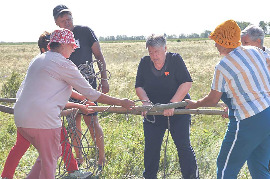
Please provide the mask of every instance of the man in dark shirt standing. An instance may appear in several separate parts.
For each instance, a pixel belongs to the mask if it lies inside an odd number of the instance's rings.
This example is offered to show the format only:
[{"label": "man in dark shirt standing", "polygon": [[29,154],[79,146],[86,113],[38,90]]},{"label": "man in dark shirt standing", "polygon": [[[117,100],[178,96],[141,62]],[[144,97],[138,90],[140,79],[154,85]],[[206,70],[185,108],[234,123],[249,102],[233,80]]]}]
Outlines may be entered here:
[{"label": "man in dark shirt standing", "polygon": [[[69,59],[76,65],[77,65],[81,72],[85,72],[83,66],[86,62],[90,63],[93,61],[92,54],[97,59],[98,63],[99,70],[101,71],[101,82],[99,85],[98,90],[101,89],[103,93],[108,93],[109,89],[109,85],[107,79],[106,65],[105,60],[101,51],[100,45],[96,36],[92,30],[88,26],[73,25],[73,19],[71,11],[64,5],[57,5],[53,10],[53,14],[56,25],[61,28],[65,28],[73,31],[75,39],[76,44],[78,47],[71,55]],[[98,163],[99,167],[104,166],[106,159],[105,160],[104,142],[104,138],[102,129],[98,122],[97,113],[90,115],[83,115],[84,120],[90,131],[93,139],[94,139],[94,132],[95,130],[96,143],[99,150],[99,158]],[[96,89],[97,87],[96,79],[92,78],[87,75],[85,75],[92,87]],[[83,160],[82,155],[79,149],[75,147],[76,156],[77,156],[79,165]],[[79,113],[76,118],[76,125],[79,130],[81,130],[81,116]],[[93,117],[94,125],[95,129],[93,129],[90,122]],[[76,146],[81,145],[75,142],[78,140],[74,140]]]}]

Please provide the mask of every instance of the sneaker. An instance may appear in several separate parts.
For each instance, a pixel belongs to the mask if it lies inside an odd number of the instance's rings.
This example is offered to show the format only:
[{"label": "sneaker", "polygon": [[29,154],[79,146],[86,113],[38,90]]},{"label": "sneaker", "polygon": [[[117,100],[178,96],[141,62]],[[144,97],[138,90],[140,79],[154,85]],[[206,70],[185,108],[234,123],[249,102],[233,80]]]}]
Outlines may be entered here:
[{"label": "sneaker", "polygon": [[76,170],[78,171],[74,171],[74,172],[69,174],[69,177],[79,179],[84,179],[92,175],[92,172],[84,172],[80,170]]}]

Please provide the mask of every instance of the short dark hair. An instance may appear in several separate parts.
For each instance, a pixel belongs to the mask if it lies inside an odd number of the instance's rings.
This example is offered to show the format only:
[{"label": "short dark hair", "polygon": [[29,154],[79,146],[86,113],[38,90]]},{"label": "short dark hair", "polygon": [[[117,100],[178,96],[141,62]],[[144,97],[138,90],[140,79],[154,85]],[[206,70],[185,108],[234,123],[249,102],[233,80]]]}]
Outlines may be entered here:
[{"label": "short dark hair", "polygon": [[43,47],[47,52],[47,49],[48,51],[47,46],[50,41],[50,37],[51,33],[50,33],[46,31],[42,33],[39,38],[38,43],[39,48],[42,54],[41,48],[42,49]]},{"label": "short dark hair", "polygon": [[58,42],[51,42],[49,46],[51,50],[52,49],[56,49],[60,47],[62,45]]}]

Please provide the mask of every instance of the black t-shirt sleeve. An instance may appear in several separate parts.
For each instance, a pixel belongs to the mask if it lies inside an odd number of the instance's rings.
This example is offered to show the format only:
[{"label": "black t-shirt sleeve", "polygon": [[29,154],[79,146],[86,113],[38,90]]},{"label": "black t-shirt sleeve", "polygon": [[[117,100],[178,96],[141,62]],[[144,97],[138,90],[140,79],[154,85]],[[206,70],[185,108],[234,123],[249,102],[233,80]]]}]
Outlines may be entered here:
[{"label": "black t-shirt sleeve", "polygon": [[87,28],[87,32],[86,30],[87,34],[86,37],[90,38],[89,39],[90,47],[92,47],[92,45],[96,42],[98,42],[98,38],[96,36],[94,32],[91,28],[87,27],[84,28]]},{"label": "black t-shirt sleeve", "polygon": [[175,63],[173,64],[176,69],[175,71],[176,77],[177,82],[180,84],[187,82],[193,82],[189,72],[182,58],[179,54],[175,54],[175,58],[174,59],[176,60],[172,61]]},{"label": "black t-shirt sleeve", "polygon": [[135,88],[142,87],[144,87],[144,82],[143,69],[145,65],[144,60],[143,62],[143,58],[142,58],[139,64],[137,71],[135,86]]}]

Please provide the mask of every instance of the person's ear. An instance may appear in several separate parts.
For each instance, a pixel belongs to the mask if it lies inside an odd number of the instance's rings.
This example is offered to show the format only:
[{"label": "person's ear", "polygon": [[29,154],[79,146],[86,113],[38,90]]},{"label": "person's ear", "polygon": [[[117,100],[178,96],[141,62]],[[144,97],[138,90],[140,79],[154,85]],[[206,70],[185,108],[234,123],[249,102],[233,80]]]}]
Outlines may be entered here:
[{"label": "person's ear", "polygon": [[56,20],[55,18],[55,24],[59,27],[60,27],[58,22],[58,18],[59,18],[58,16]]},{"label": "person's ear", "polygon": [[41,52],[43,53],[47,51],[46,50],[45,48],[41,48]]},{"label": "person's ear", "polygon": [[261,44],[261,39],[258,38],[256,41],[258,44]]}]

